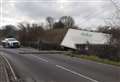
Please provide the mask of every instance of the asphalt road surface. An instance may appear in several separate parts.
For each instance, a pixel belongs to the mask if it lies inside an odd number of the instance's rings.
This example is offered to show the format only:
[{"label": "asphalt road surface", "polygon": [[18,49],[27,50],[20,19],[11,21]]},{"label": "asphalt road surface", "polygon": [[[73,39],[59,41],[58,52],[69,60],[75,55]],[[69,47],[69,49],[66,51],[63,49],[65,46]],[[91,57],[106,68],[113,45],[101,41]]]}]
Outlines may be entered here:
[{"label": "asphalt road surface", "polygon": [[29,54],[31,53],[25,54],[20,54],[20,52],[33,52],[31,51],[37,52],[37,50],[29,48],[20,48],[14,49],[2,48],[1,46],[0,50],[0,54],[4,55],[10,62],[15,71],[16,74],[18,78],[20,78],[27,82],[120,82],[120,67],[115,67],[115,66],[98,63],[90,61],[80,59],[76,58],[72,58],[61,54],[49,54],[49,52],[46,54]]}]

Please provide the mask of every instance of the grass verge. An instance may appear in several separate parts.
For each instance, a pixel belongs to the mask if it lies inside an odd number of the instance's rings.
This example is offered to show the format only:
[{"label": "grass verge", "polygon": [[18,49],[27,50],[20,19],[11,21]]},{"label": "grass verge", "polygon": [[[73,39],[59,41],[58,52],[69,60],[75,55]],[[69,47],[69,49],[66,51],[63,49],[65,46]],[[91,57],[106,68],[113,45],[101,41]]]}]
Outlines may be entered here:
[{"label": "grass verge", "polygon": [[65,54],[72,57],[76,57],[79,58],[93,61],[101,63],[113,65],[118,66],[120,66],[120,62],[110,60],[106,59],[103,59],[96,56],[90,55],[92,56],[84,55],[71,54],[73,53],[69,54]]}]

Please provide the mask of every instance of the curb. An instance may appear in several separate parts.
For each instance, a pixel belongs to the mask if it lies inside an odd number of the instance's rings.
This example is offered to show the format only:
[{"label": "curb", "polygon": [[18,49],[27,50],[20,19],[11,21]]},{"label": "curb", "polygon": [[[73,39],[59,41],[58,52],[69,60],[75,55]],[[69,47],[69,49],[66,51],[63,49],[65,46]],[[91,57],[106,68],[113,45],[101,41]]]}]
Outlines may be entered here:
[{"label": "curb", "polygon": [[9,66],[11,71],[13,75],[15,80],[17,80],[17,78],[14,71],[13,70],[13,69],[6,57],[3,56],[3,57]]},{"label": "curb", "polygon": [[[0,82],[10,82],[8,75],[8,73],[4,63],[3,64],[3,60],[0,60],[1,61],[0,64]],[[2,57],[2,56],[1,55],[1,57]]]},{"label": "curb", "polygon": [[6,57],[2,55],[1,55],[4,59],[8,65],[9,67],[14,80],[15,81],[17,81],[17,78],[15,73],[10,63]]},{"label": "curb", "polygon": [[40,51],[38,52],[19,52],[19,54],[61,54],[70,53],[72,52],[64,51]]}]

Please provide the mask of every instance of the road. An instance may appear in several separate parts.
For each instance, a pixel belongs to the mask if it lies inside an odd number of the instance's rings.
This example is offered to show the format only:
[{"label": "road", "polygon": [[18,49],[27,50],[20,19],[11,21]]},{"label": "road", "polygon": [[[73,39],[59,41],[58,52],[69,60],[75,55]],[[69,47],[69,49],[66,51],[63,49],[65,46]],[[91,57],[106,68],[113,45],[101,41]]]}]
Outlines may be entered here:
[{"label": "road", "polygon": [[115,67],[115,66],[98,63],[86,60],[76,58],[72,58],[61,54],[44,54],[46,53],[38,54],[32,54],[30,53],[22,54],[19,52],[38,52],[37,50],[29,48],[26,48],[10,49],[7,48],[5,49],[1,47],[0,49],[0,53],[6,57],[10,62],[15,71],[16,74],[18,78],[20,78],[26,81],[27,82],[120,82],[120,67]]}]

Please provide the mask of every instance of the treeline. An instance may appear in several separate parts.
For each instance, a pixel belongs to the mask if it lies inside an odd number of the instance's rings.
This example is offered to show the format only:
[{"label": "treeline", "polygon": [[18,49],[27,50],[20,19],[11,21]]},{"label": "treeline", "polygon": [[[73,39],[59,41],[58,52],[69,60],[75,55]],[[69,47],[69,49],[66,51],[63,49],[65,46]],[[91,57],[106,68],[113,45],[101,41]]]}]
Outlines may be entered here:
[{"label": "treeline", "polygon": [[3,26],[1,30],[0,28],[0,39],[2,39],[6,37],[16,37],[17,31],[16,27],[13,25],[5,25],[7,26]]},{"label": "treeline", "polygon": [[62,40],[63,39],[66,32],[67,32],[68,28],[61,28],[57,29],[59,28],[51,29],[43,29],[45,28],[40,25],[34,24],[19,24],[18,26],[20,29],[17,34],[17,37],[19,41],[20,41],[23,46],[28,46],[44,50],[48,50],[49,48],[49,50],[56,49],[61,49],[60,46],[60,44]]},{"label": "treeline", "polygon": [[45,27],[41,25],[35,24],[21,24],[23,23],[18,24],[18,26],[20,29],[18,32],[18,39],[21,41],[22,45],[26,46],[30,46],[41,49],[61,49],[60,44],[62,40],[63,39],[66,32],[67,32],[68,28],[76,28],[75,23],[73,18],[69,16],[65,16],[61,17],[58,21],[53,20],[55,19],[51,17],[48,17],[46,18],[47,26]]}]

